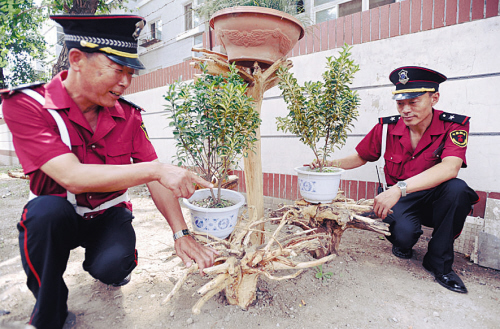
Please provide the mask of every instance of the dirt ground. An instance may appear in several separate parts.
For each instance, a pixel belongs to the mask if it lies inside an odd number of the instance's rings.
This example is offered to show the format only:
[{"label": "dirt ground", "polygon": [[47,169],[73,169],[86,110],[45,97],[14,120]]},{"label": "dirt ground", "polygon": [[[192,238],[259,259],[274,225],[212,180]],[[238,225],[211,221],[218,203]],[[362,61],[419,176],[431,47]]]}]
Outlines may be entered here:
[{"label": "dirt ground", "polygon": [[[283,281],[259,280],[256,302],[246,311],[228,304],[222,295],[217,295],[206,303],[199,315],[193,315],[190,310],[198,298],[192,294],[208,280],[197,275],[190,278],[172,301],[162,306],[163,301],[185,269],[178,257],[173,254],[172,232],[155,207],[145,188],[141,186],[132,189],[135,218],[133,224],[136,230],[139,265],[133,272],[132,281],[122,288],[109,287],[97,281],[81,268],[85,251],[79,247],[72,252],[64,278],[69,288],[69,309],[77,315],[77,328],[122,328],[126,329],[147,328],[200,328],[204,329],[239,328],[423,328],[500,328],[500,271],[479,267],[457,252],[454,269],[461,276],[469,291],[468,295],[450,292],[436,283],[431,275],[422,268],[421,262],[427,246],[428,234],[423,236],[414,248],[414,257],[409,260],[402,260],[392,256],[390,243],[376,233],[358,230],[347,230],[342,238],[340,256],[323,266],[323,271],[332,273],[331,279],[316,279],[314,268],[308,269],[297,278]],[[10,167],[0,167],[0,322],[27,322],[35,300],[25,285],[26,278],[20,260],[16,226],[28,194],[28,184],[26,180],[10,178],[6,173]],[[186,220],[190,215],[185,211]]]}]

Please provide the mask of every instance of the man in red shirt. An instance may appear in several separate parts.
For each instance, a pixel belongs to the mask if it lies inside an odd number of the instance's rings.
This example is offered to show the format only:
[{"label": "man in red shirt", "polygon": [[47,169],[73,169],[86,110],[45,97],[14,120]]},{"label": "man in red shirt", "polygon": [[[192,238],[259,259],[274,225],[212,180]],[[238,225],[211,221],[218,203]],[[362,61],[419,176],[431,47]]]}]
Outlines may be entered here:
[{"label": "man in red shirt", "polygon": [[[395,256],[405,259],[412,258],[412,249],[422,233],[421,225],[435,228],[422,265],[435,276],[437,282],[446,288],[456,292],[466,293],[467,289],[461,280],[452,269],[454,240],[460,233],[473,204],[479,199],[476,193],[463,181],[457,178],[459,170],[466,167],[465,157],[469,127],[469,117],[448,113],[433,109],[440,96],[438,90],[439,84],[445,81],[446,77],[440,73],[426,68],[409,66],[396,69],[390,75],[390,80],[397,87],[393,94],[400,115],[380,119],[380,121],[356,147],[356,153],[339,160],[329,161],[328,165],[338,165],[344,169],[352,169],[377,160],[381,157],[382,149],[383,130],[387,128],[384,172],[388,188],[374,198],[374,210],[377,215],[390,225],[391,236],[387,238],[393,245],[392,251]],[[316,167],[317,163],[312,163],[311,167]]]},{"label": "man in red shirt", "polygon": [[63,276],[71,249],[81,246],[86,248],[84,267],[92,276],[107,284],[118,286],[128,283],[131,272],[137,264],[136,238],[132,224],[133,214],[127,191],[129,187],[146,183],[158,209],[167,220],[174,234],[176,253],[188,267],[195,261],[201,270],[213,265],[215,250],[199,244],[190,236],[179,205],[178,197],[191,197],[196,183],[208,188],[213,186],[191,172],[173,165],[160,163],[147,135],[141,116],[141,109],[120,98],[130,84],[135,70],[144,68],[137,55],[137,38],[144,24],[143,17],[131,15],[111,16],[52,16],[64,29],[70,67],[47,84],[3,91],[3,114],[13,137],[15,149],[24,171],[30,178],[30,200],[24,208],[18,228],[22,261],[27,277],[27,284],[37,300],[30,321],[37,329],[62,328],[68,315],[67,302],[68,291]]}]

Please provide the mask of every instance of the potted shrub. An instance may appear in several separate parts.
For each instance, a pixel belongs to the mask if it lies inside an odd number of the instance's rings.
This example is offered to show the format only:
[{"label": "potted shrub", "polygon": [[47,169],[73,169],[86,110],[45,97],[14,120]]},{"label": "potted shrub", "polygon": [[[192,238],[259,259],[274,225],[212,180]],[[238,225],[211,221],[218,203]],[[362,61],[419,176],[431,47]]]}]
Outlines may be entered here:
[{"label": "potted shrub", "polygon": [[227,52],[229,62],[252,68],[256,60],[262,68],[267,68],[280,58],[285,57],[288,53],[304,35],[305,31],[302,22],[293,16],[303,11],[303,7],[298,7],[296,1],[284,0],[237,0],[233,1],[223,0],[207,0],[197,8],[198,14],[204,18],[210,18],[210,25],[214,30],[217,37]]},{"label": "potted shrub", "polygon": [[328,57],[326,70],[322,75],[324,81],[305,82],[303,87],[298,85],[297,80],[287,68],[280,68],[277,73],[280,79],[279,86],[289,111],[287,117],[277,118],[277,129],[286,132],[290,132],[298,136],[301,142],[310,147],[314,154],[316,160],[320,165],[317,170],[312,170],[307,166],[294,168],[298,174],[299,189],[303,198],[312,203],[329,203],[334,199],[337,193],[341,174],[343,170],[339,168],[324,167],[328,157],[333,153],[335,148],[340,148],[345,144],[347,136],[358,114],[357,109],[360,102],[357,92],[350,89],[348,85],[352,82],[354,74],[359,70],[359,66],[350,58],[350,48],[346,44],[336,58]]},{"label": "potted shrub", "polygon": [[[217,187],[215,191],[211,189],[199,190],[188,200],[184,198],[183,203],[192,211],[193,228],[199,231],[206,232],[221,238],[227,237],[235,227],[239,209],[246,201],[241,193],[221,188],[222,182],[227,181],[231,168],[248,152],[252,150],[253,144],[256,140],[256,130],[260,124],[259,114],[253,109],[253,99],[246,95],[247,85],[239,75],[234,65],[230,65],[230,71],[227,76],[207,74],[205,65],[201,65],[203,74],[190,83],[177,82],[170,85],[165,98],[167,102],[166,108],[172,121],[168,125],[172,127],[177,149],[176,157],[179,165],[194,167],[204,179],[214,182]],[[220,218],[216,218],[221,211],[225,212]]]}]

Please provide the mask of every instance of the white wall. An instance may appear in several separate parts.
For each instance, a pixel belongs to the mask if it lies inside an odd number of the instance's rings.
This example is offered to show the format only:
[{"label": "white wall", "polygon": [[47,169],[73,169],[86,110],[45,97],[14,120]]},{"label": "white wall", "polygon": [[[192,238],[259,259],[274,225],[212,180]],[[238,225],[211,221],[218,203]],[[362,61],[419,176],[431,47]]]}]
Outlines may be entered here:
[{"label": "white wall", "polygon": [[[387,77],[393,69],[405,65],[416,65],[429,67],[446,75],[450,79],[440,86],[441,97],[436,109],[472,116],[467,160],[469,168],[461,170],[460,177],[466,180],[472,188],[483,191],[500,191],[498,169],[500,160],[500,118],[497,112],[500,108],[500,100],[497,96],[500,84],[500,16],[467,23],[356,45],[352,49],[353,58],[360,66],[352,87],[357,88],[361,98],[360,115],[344,149],[335,152],[334,157],[340,157],[350,154],[361,139],[377,121],[377,117],[397,114],[391,92],[394,88]],[[276,131],[275,116],[286,116],[286,106],[280,95],[280,90],[276,87],[266,92],[262,110],[262,156],[263,172],[294,174],[293,168],[312,161],[312,152],[300,143],[297,138]],[[146,127],[162,161],[171,161],[175,152],[171,131],[165,128],[168,124],[163,108],[166,87],[133,94],[126,97],[148,110],[144,115]],[[320,80],[328,56],[336,55],[337,49],[323,52],[291,58],[294,64],[293,71],[300,83],[309,80]],[[350,180],[376,181],[374,165],[370,163],[364,167],[349,171],[342,177]]]}]

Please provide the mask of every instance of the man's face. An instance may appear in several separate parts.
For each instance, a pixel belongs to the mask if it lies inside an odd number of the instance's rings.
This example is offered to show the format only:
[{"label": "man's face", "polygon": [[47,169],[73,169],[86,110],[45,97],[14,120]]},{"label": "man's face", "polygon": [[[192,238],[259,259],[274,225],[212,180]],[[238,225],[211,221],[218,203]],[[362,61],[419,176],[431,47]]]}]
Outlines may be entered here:
[{"label": "man's face", "polygon": [[130,85],[132,77],[135,71],[134,69],[120,65],[112,61],[103,54],[97,53],[95,54],[87,55],[87,59],[82,74],[83,78],[82,85],[82,89],[85,90],[84,96],[89,103],[105,107],[112,107]]},{"label": "man's face", "polygon": [[430,124],[432,117],[432,109],[439,99],[439,93],[430,93],[428,92],[416,98],[395,101],[397,102],[397,109],[401,116],[401,118],[407,126],[411,127],[421,125]]}]

